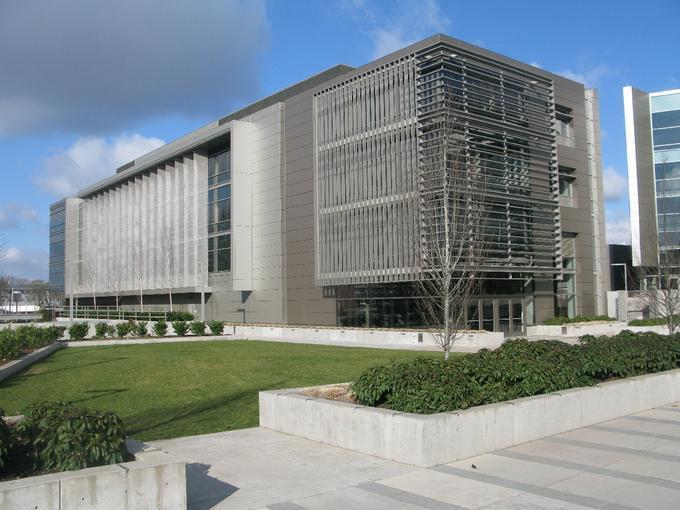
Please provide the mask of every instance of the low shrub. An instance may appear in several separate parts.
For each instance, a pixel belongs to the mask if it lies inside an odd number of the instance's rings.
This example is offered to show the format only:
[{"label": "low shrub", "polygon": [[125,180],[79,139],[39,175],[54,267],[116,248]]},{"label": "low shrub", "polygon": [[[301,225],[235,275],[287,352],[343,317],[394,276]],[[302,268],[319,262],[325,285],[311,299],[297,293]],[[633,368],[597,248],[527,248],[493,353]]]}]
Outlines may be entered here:
[{"label": "low shrub", "polygon": [[680,335],[663,336],[652,333],[637,334],[626,331],[612,337],[584,336],[576,346],[557,341],[530,341],[523,339],[507,341],[496,350],[482,350],[474,354],[444,360],[420,359],[396,362],[367,369],[352,383],[352,391],[361,405],[380,406],[404,412],[429,413],[444,412],[595,384],[608,379],[634,376],[677,368],[680,364]]},{"label": "low shrub", "polygon": [[7,466],[9,456],[14,444],[13,436],[9,427],[3,419],[5,414],[3,409],[0,408],[0,472],[3,472]]},{"label": "low shrub", "polygon": [[125,433],[122,422],[119,417],[110,412],[92,411],[78,408],[67,402],[47,402],[33,405],[24,411],[24,418],[17,428],[17,432],[30,447],[30,454],[33,458],[35,471],[73,470],[122,462],[126,460],[127,454],[125,447]]},{"label": "low shrub", "polygon": [[189,324],[185,321],[174,321],[173,320],[172,325],[174,331],[177,336],[185,336],[189,328]]},{"label": "low shrub", "polygon": [[147,327],[148,323],[146,322],[138,321],[140,322],[135,323],[132,329],[134,335],[138,336],[139,337],[144,337],[148,336],[148,332]]},{"label": "low shrub", "polygon": [[95,325],[95,338],[100,339],[104,339],[112,334],[112,329],[115,334],[115,328],[104,322],[100,322]]},{"label": "low shrub", "polygon": [[116,332],[118,337],[124,338],[129,335],[135,334],[136,324],[134,320],[130,319],[125,322],[119,323],[116,326]]},{"label": "low shrub", "polygon": [[571,318],[567,317],[559,316],[548,319],[542,323],[548,325],[559,325],[577,323],[591,322],[598,321],[615,321],[616,319],[609,317],[605,315],[601,315],[597,316],[576,316]]},{"label": "low shrub", "polygon": [[667,323],[666,319],[660,318],[649,318],[647,319],[635,319],[628,322],[628,326],[653,326],[666,325]]},{"label": "low shrub", "polygon": [[17,358],[22,354],[22,350],[38,349],[61,339],[66,328],[55,326],[44,327],[30,326],[20,326],[14,329],[7,328],[0,331],[0,360],[9,360]]},{"label": "low shrub", "polygon": [[200,321],[194,321],[190,323],[190,329],[193,334],[197,336],[205,335],[206,325],[204,322]]},{"label": "low shrub", "polygon": [[0,360],[10,360],[18,357],[21,352],[21,346],[16,336],[12,330],[6,329],[0,331]]},{"label": "low shrub", "polygon": [[86,322],[75,322],[68,328],[69,338],[72,340],[80,340],[85,339],[89,331],[89,324]]},{"label": "low shrub", "polygon": [[214,320],[208,323],[208,326],[210,330],[212,335],[218,336],[223,334],[224,325],[224,321],[220,321]]},{"label": "low shrub", "polygon": [[156,322],[155,322],[153,326],[153,331],[155,335],[161,337],[166,336],[168,328],[167,324],[164,320],[160,320]]},{"label": "low shrub", "polygon": [[194,316],[191,312],[185,311],[173,311],[167,313],[166,318],[167,322],[184,321],[194,321]]}]

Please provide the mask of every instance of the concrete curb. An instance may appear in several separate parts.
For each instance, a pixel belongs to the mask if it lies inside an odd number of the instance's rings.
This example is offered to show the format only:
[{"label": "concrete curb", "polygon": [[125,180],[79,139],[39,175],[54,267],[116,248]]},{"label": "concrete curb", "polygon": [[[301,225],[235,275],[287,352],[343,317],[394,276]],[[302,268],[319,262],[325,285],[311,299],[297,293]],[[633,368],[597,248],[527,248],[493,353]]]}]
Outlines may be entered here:
[{"label": "concrete curb", "polygon": [[54,352],[62,347],[62,343],[58,341],[41,348],[19,359],[13,360],[1,366],[0,367],[0,382],[50,355]]},{"label": "concrete curb", "polygon": [[591,387],[577,388],[447,413],[421,415],[328,400],[302,395],[299,388],[259,392],[259,420],[262,427],[355,451],[422,467],[429,467],[452,462],[603,422],[680,401],[680,369],[602,383]]}]

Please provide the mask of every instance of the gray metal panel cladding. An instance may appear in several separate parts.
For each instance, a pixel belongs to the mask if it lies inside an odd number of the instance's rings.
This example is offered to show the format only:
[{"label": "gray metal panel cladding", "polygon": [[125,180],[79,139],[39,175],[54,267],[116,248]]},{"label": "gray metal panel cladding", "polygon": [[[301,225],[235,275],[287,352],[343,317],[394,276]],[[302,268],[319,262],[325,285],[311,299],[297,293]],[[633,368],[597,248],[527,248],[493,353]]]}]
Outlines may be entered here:
[{"label": "gray metal panel cladding", "polygon": [[456,113],[466,128],[465,144],[470,164],[482,165],[490,183],[486,199],[489,207],[487,264],[490,271],[533,273],[552,273],[561,271],[560,240],[553,83],[544,73],[535,72],[444,42],[435,43],[317,92],[314,97],[317,285],[413,280],[419,274],[422,251],[420,212],[427,204],[428,188],[436,178],[424,170],[419,158],[442,140],[432,128],[445,105],[441,98],[448,92],[458,97]]}]

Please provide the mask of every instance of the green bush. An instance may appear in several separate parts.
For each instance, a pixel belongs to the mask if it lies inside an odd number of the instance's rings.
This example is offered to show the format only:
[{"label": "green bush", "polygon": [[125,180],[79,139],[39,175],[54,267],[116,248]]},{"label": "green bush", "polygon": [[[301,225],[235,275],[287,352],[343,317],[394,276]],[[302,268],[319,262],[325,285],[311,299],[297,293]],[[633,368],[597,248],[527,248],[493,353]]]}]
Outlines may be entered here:
[{"label": "green bush", "polygon": [[0,408],[0,472],[4,471],[7,465],[9,456],[14,444],[13,436],[9,427],[3,419],[5,414],[3,409]]},{"label": "green bush", "polygon": [[212,334],[216,336],[224,334],[223,333],[224,325],[224,321],[220,321],[214,320],[208,323],[208,326]]},{"label": "green bush", "polygon": [[360,375],[352,385],[352,390],[360,403],[371,406],[381,406],[404,412],[429,413],[444,412],[594,384],[613,378],[627,377],[677,368],[680,364],[680,335],[670,337],[649,333],[637,334],[625,331],[613,337],[584,336],[576,346],[557,341],[540,341],[530,342],[524,339],[507,341],[495,351],[482,350],[477,353],[447,360],[418,359],[398,362],[370,368]]},{"label": "green bush", "polygon": [[148,323],[140,321],[136,323],[132,329],[135,336],[142,337],[148,336],[148,332],[147,327]]},{"label": "green bush", "polygon": [[206,325],[204,322],[200,321],[194,321],[190,323],[190,329],[193,334],[197,336],[205,335]]},{"label": "green bush", "polygon": [[104,322],[100,322],[95,324],[95,338],[99,339],[103,339],[107,337],[110,333],[110,328],[108,324]]},{"label": "green bush", "polygon": [[666,325],[667,323],[666,319],[660,318],[650,318],[648,319],[635,319],[628,322],[628,326],[653,326]]},{"label": "green bush", "polygon": [[135,321],[130,319],[126,322],[119,322],[116,326],[116,333],[119,337],[124,338],[133,332],[135,327]]},{"label": "green bush", "polygon": [[167,324],[164,320],[160,320],[156,322],[155,322],[153,326],[153,331],[155,335],[161,337],[166,336],[168,328]]},{"label": "green bush", "polygon": [[18,425],[18,432],[31,447],[35,471],[74,470],[126,461],[127,455],[125,448],[125,433],[121,420],[115,414],[108,412],[83,410],[65,402],[47,402],[30,406],[24,413],[25,419]]},{"label": "green bush", "polygon": [[13,331],[8,329],[0,330],[0,360],[10,360],[18,357],[21,352],[21,347],[17,338]]},{"label": "green bush", "polygon": [[89,330],[89,324],[86,322],[75,322],[68,328],[69,338],[72,340],[80,340],[85,339],[87,335]]},{"label": "green bush", "polygon": [[598,321],[615,321],[616,319],[603,315],[597,316],[576,316],[571,318],[560,316],[554,317],[547,320],[542,324],[549,325],[559,325],[577,323],[591,322]]},{"label": "green bush", "polygon": [[194,315],[187,311],[173,311],[167,313],[166,319],[168,322],[183,321],[194,321]]},{"label": "green bush", "polygon": [[186,336],[186,334],[189,328],[189,323],[188,323],[184,321],[174,321],[173,320],[172,325],[174,331],[177,336]]}]

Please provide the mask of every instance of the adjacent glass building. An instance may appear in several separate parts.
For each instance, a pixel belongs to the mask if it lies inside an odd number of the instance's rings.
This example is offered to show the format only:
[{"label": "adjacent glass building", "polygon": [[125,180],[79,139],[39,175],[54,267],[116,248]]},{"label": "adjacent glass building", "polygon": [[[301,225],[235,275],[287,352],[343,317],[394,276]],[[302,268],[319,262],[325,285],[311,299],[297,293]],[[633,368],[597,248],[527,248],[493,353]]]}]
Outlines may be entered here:
[{"label": "adjacent glass building", "polygon": [[623,91],[625,116],[630,197],[632,252],[634,266],[655,266],[663,251],[680,249],[680,89],[648,93],[626,86]]}]

